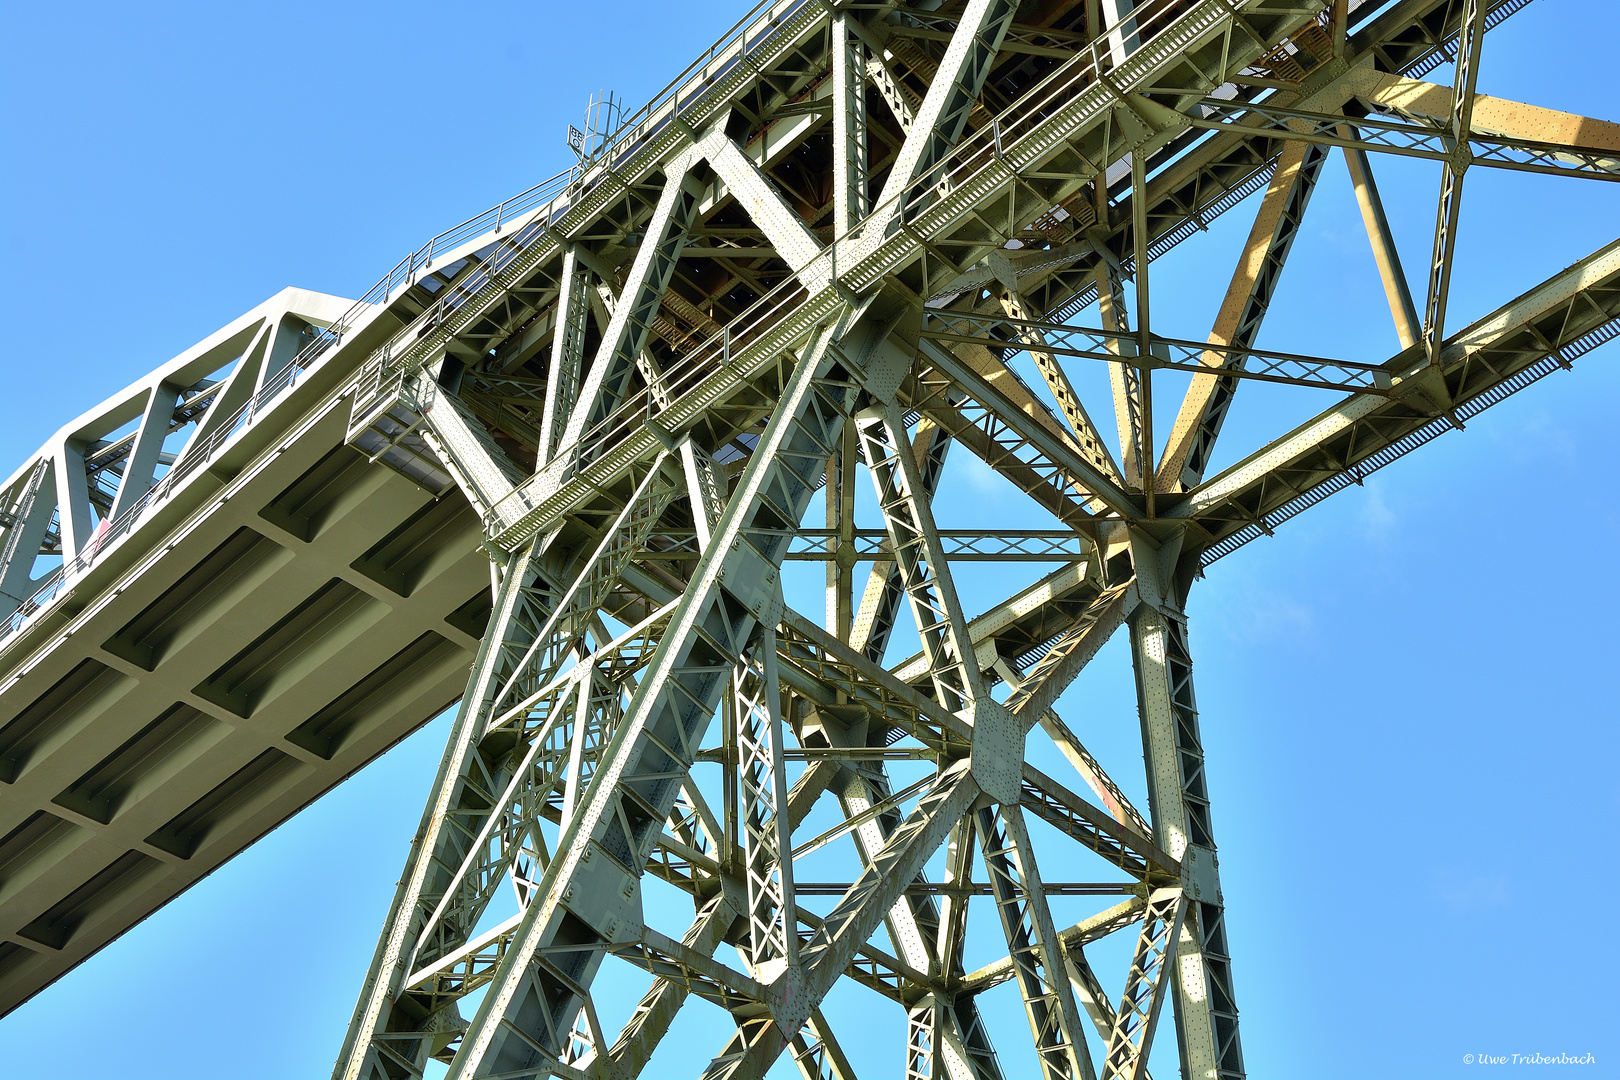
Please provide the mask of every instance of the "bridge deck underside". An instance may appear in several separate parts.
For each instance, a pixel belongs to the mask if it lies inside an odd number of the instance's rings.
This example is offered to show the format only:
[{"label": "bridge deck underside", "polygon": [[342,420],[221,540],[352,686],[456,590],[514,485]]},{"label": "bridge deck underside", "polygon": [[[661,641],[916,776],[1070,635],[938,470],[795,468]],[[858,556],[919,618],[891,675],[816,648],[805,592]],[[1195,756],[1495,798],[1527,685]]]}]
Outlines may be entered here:
[{"label": "bridge deck underside", "polygon": [[334,410],[265,467],[220,489],[183,538],[151,568],[130,575],[41,651],[0,703],[0,1011],[8,1011],[161,906],[459,698],[489,609],[488,561],[477,548],[480,524],[457,492],[439,500],[343,444],[345,410]]}]

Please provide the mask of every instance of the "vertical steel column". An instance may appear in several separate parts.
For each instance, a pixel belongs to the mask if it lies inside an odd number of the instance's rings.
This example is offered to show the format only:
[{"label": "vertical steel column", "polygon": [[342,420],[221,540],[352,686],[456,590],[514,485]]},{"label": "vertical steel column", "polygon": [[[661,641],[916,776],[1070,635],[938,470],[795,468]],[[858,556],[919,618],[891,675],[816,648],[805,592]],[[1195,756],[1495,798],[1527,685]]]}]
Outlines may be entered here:
[{"label": "vertical steel column", "polygon": [[[1142,438],[1142,389],[1139,369],[1128,362],[1108,363],[1120,451],[1119,467],[1125,487],[1138,489],[1142,486],[1144,448]],[[1094,273],[1095,286],[1097,290],[1101,327],[1106,333],[1120,335],[1108,339],[1108,351],[1120,355],[1128,355],[1124,340],[1130,333],[1129,315],[1124,302],[1122,276],[1113,252],[1099,246]],[[1092,182],[1097,221],[1106,228],[1110,220],[1110,207],[1106,176],[1100,172]]]},{"label": "vertical steel column", "polygon": [[1175,950],[1177,1023],[1184,1074],[1190,1080],[1234,1080],[1244,1073],[1209,806],[1185,619],[1180,613],[1142,603],[1131,620],[1131,642],[1148,774],[1150,806],[1156,842],[1182,863],[1188,887],[1188,907]]},{"label": "vertical steel column", "polygon": [[[888,644],[902,593],[899,572],[892,558],[880,558],[872,565],[858,608],[854,613],[849,633],[844,638],[854,649],[877,661],[881,661]],[[931,499],[937,487],[952,440],[950,433],[924,417],[917,425],[917,436],[913,442],[924,491]],[[854,424],[846,427],[846,445],[850,470],[861,452]],[[850,540],[853,545],[853,486],[847,496],[850,508]]]},{"label": "vertical steel column", "polygon": [[937,700],[951,712],[971,707],[985,695],[960,606],[937,533],[914,450],[897,409],[892,405],[883,407],[880,416],[856,423],[863,451],[877,491],[879,506],[887,527],[894,560],[930,665]]},{"label": "vertical steel column", "polygon": [[[1116,427],[1121,449],[1120,466],[1124,487],[1140,490],[1143,482],[1143,413],[1141,372],[1132,362],[1109,362],[1108,368],[1116,421]],[[1127,347],[1127,337],[1131,333],[1128,313],[1123,298],[1123,284],[1117,268],[1111,261],[1099,260],[1095,273],[1102,327],[1107,333],[1119,335],[1108,339],[1108,352],[1131,357],[1135,350]]]},{"label": "vertical steel column", "polygon": [[827,470],[826,495],[826,525],[832,535],[829,541],[833,546],[833,556],[826,564],[826,627],[839,640],[850,641],[853,616],[853,572],[856,561],[854,504],[855,500],[855,472],[859,451],[853,427],[847,426]]},{"label": "vertical steel column", "polygon": [[792,869],[792,840],[787,811],[788,802],[774,627],[765,627],[758,643],[733,670],[733,690],[739,789],[737,803],[743,843],[743,869],[747,894],[749,935],[746,957],[757,979],[767,980],[797,963],[798,931]]},{"label": "vertical steel column", "polygon": [[32,568],[48,529],[55,504],[55,474],[49,458],[39,458],[5,508],[12,523],[6,528],[4,545],[0,549],[0,616],[8,616],[26,601],[33,590]]},{"label": "vertical steel column", "polygon": [[929,993],[907,1007],[907,1028],[904,1075],[906,1080],[936,1080],[944,1075],[942,1050],[944,1045],[940,1022],[942,1014],[941,1003],[935,994]]},{"label": "vertical steel column", "polygon": [[1463,0],[1463,11],[1459,23],[1453,99],[1449,127],[1451,159],[1444,161],[1422,334],[1427,361],[1431,368],[1438,368],[1460,212],[1460,202],[1464,173],[1472,157],[1469,140],[1480,50],[1485,30],[1486,5],[1477,0]]},{"label": "vertical steel column", "polygon": [[833,136],[834,188],[834,234],[840,237],[856,226],[868,213],[867,144],[865,46],[849,24],[856,16],[841,10],[832,19]]},{"label": "vertical steel column", "polygon": [[52,448],[51,455],[55,470],[55,482],[62,561],[65,572],[91,540],[90,508],[84,441],[66,436]]},{"label": "vertical steel column", "polygon": [[1021,810],[1016,803],[999,807],[983,806],[977,810],[976,831],[980,841],[984,861],[1043,1074],[1046,1080],[1093,1080],[1095,1073],[1085,1041],[1064,961]]},{"label": "vertical steel column", "polygon": [[551,360],[545,395],[540,433],[539,461],[543,464],[551,459],[577,400],[590,304],[589,272],[580,263],[575,249],[571,247],[564,252]]},{"label": "vertical steel column", "polygon": [[1146,165],[1142,147],[1138,145],[1131,151],[1133,268],[1137,311],[1137,370],[1140,381],[1139,396],[1140,464],[1147,516],[1155,516],[1155,482],[1156,448],[1153,423],[1152,373],[1154,362],[1150,319],[1149,258],[1146,211],[1147,197]]}]

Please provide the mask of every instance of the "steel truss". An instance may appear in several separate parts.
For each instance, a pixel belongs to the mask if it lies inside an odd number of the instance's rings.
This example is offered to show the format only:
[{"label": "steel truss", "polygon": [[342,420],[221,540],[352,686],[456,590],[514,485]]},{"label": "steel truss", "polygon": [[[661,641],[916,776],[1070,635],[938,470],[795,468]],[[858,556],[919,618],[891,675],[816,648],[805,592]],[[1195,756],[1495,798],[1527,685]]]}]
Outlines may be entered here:
[{"label": "steel truss", "polygon": [[[1481,43],[1522,0],[1155,0],[1137,5],[969,0],[931,10],[788,0],[761,5],[693,73],[593,152],[546,201],[428,258],[382,292],[394,322],[367,337],[344,387],[350,445],[439,494],[457,489],[478,514],[495,584],[488,626],[333,1076],[347,1080],[404,1080],[444,1061],[451,1077],[629,1077],[641,1072],[693,994],[729,1013],[736,1030],[704,1055],[706,1077],[761,1077],[785,1053],[805,1077],[852,1080],[857,1069],[966,1080],[1144,1077],[1166,1005],[1184,1077],[1241,1078],[1245,1070],[1185,610],[1191,585],[1214,560],[1620,332],[1620,240],[1468,327],[1448,333],[1445,318],[1463,179],[1473,164],[1600,180],[1620,179],[1620,127],[1477,94]],[[1262,350],[1256,340],[1326,157],[1345,154],[1404,350],[1390,358],[1341,359]],[[0,590],[24,606],[23,557],[55,544],[70,561],[90,544],[80,467],[120,472],[104,514],[116,523],[150,489],[161,438],[223,389],[184,379],[150,388],[140,429],[119,445],[49,451],[5,488]],[[1257,216],[1207,342],[1154,331],[1149,262],[1255,193]],[[1085,746],[1057,702],[1114,633],[1129,635],[1149,797],[1144,814]],[[1370,164],[1382,152],[1440,161],[1443,174],[1428,282],[1415,302],[1394,252]],[[1048,530],[940,530],[932,506],[948,463],[970,454],[1062,525]],[[1229,404],[1246,380],[1341,394],[1329,410],[1207,478]],[[877,1064],[839,1038],[827,995],[843,983],[876,993],[903,1029],[904,1060]],[[976,561],[1044,561],[1059,568],[974,618],[962,608],[954,573]],[[605,1026],[595,980],[609,957],[644,971],[645,994],[618,1031]],[[1023,1003],[1033,1050],[996,1046],[978,1000],[1006,983]],[[784,560],[827,563],[825,619],[794,611],[781,586]],[[1154,372],[1193,374],[1171,432],[1152,431]],[[1073,376],[1086,363],[1106,366],[1115,424],[1099,427]],[[1024,742],[1039,725],[1082,784],[1029,765]],[[1006,956],[970,972],[962,963],[969,930],[1000,934]],[[1134,938],[1126,970],[1093,967],[1085,948],[1113,934]],[[1054,917],[1050,897],[1103,897],[1099,911],[1070,926]],[[678,936],[652,879],[691,898],[691,922]],[[364,335],[343,315],[309,361]],[[872,482],[878,519],[856,523],[860,472]],[[1458,61],[1450,88],[1420,79],[1446,57]],[[1042,872],[1086,860],[1096,881]],[[908,617],[919,638],[914,656],[894,640]]]},{"label": "steel truss", "polygon": [[[1265,5],[1150,4],[1114,28],[1085,22],[1045,89],[1078,66],[1102,100],[1065,123],[1072,83],[1032,122],[990,86],[1017,7],[973,1],[950,20],[837,12],[828,22],[834,239],[806,236],[799,211],[736,150],[725,114],[671,161],[646,236],[623,287],[656,307],[707,184],[725,184],[794,276],[774,293],[795,309],[721,335],[726,354],[714,377],[688,352],[632,406],[625,381],[651,323],[615,312],[579,391],[548,389],[546,413],[577,396],[560,457],[485,506],[494,544],[516,546],[484,648],[535,647],[533,628],[504,614],[530,560],[546,560],[569,524],[556,497],[631,439],[637,422],[684,462],[692,525],[652,546],[613,527],[593,557],[558,564],[553,579],[615,582],[651,610],[657,646],[627,667],[609,642],[573,633],[540,651],[575,661],[560,683],[555,663],[526,678],[567,688],[534,729],[501,799],[479,786],[486,823],[523,806],[536,829],[553,806],[554,838],[505,848],[506,861],[550,851],[521,911],[476,947],[498,956],[470,1019],[428,996],[403,953],[474,947],[435,941],[420,883],[428,868],[468,864],[465,847],[429,814],[337,1074],[360,1078],[418,1075],[430,1055],[448,1059],[453,1077],[633,1072],[648,1056],[645,1022],[607,1048],[591,1005],[589,982],[606,954],[629,958],[658,976],[638,1019],[693,991],[732,1011],[738,1031],[704,1075],[760,1075],[786,1049],[808,1077],[853,1075],[818,1003],[840,977],[872,986],[905,1007],[906,1076],[1001,1076],[972,999],[996,978],[1016,981],[1045,1077],[1142,1076],[1162,1003],[1172,1000],[1185,1076],[1244,1074],[1183,609],[1188,584],[1241,498],[1200,482],[1228,402],[1244,378],[1343,392],[1357,417],[1458,407],[1450,369],[1488,366],[1476,329],[1441,344],[1460,175],[1469,162],[1612,178],[1615,160],[1602,149],[1488,135],[1469,126],[1486,6],[1467,4],[1459,17],[1457,92],[1412,92],[1355,60],[1347,12],[1303,5],[1254,32]],[[1253,343],[1328,147],[1419,154],[1447,163],[1422,352],[1374,364],[1261,351]],[[1145,156],[1204,130],[1273,143],[1280,155],[1220,320],[1208,343],[1163,338],[1147,329]],[[951,441],[1003,472],[1074,529],[1082,599],[1038,632],[1045,644],[1016,659],[964,617],[949,568],[990,538],[942,537],[928,507]],[[1086,933],[1056,929],[1025,810],[1132,874],[1138,898],[1107,930],[1140,926],[1133,962],[1116,999],[1080,953]],[[1129,624],[1144,738],[1152,823],[1138,814],[1051,707],[1103,639]],[[1324,62],[1329,86],[1265,96],[1172,93],[1181,63],[1201,71],[1199,45],[1219,42],[1226,78],[1292,55]],[[1008,945],[1005,976],[963,972],[960,966],[975,848]],[[1041,320],[1026,289],[1091,262],[1104,329]],[[1116,465],[1058,357],[1110,364],[1125,457]],[[792,556],[829,558],[828,637],[784,607],[777,567]],[[853,838],[860,871],[849,884],[806,888],[838,899],[814,918],[796,902],[794,861]],[[650,869],[692,893],[698,917],[678,946],[645,925],[637,879]],[[579,245],[564,226],[554,369],[576,380]],[[1038,722],[1050,730],[1108,814],[1022,764],[1024,735]],[[1198,374],[1162,460],[1147,420],[1154,369]],[[1606,250],[1584,269],[1585,320],[1558,282],[1564,324],[1611,325],[1613,259]],[[875,127],[859,83],[868,77],[901,129],[881,192],[872,191]],[[764,376],[760,408],[746,419],[678,416],[675,392],[716,404]],[[1124,259],[1105,234],[1119,196],[1097,178],[1123,154],[1132,159]],[[890,675],[879,668],[902,599],[921,637],[922,654]],[[855,529],[849,488],[857,460],[871,473],[884,533]],[[847,823],[795,847],[795,827],[828,788]],[[690,772],[700,757],[723,765],[724,820],[707,813]],[[626,497],[620,520],[658,521],[673,503],[646,479]],[[473,730],[499,670],[483,665],[470,684],[457,732]],[[1051,413],[1003,362],[1027,349],[1059,409]],[[933,775],[896,791],[885,760],[932,760]],[[453,749],[440,784],[442,805],[468,785],[467,758]],[[730,477],[715,461],[732,429],[754,440]],[[625,577],[637,554],[666,566],[661,590]],[[1379,115],[1405,101],[1445,100],[1450,116]],[[922,867],[942,844],[949,853],[943,893],[924,881]],[[877,559],[857,611],[848,567],[862,556]],[[1523,301],[1483,330],[1495,338],[1528,325]],[[870,712],[868,683],[885,685],[905,718]],[[815,535],[799,527],[825,483],[828,528]],[[954,200],[980,228],[950,229],[938,209]],[[1130,327],[1120,278],[1134,273],[1140,326]],[[1028,243],[1058,215],[1072,241]],[[741,971],[709,958],[722,940],[736,945]],[[848,674],[802,667],[803,647]],[[1082,1001],[1101,1041],[1095,1059],[1080,1018]],[[880,958],[868,941],[882,925],[894,949]],[[472,895],[459,902],[468,929],[483,909]],[[602,680],[617,689],[599,706],[585,689]],[[808,763],[790,791],[785,766],[790,755]],[[700,750],[718,715],[720,751]],[[1298,100],[1334,103],[1332,114],[1295,107]],[[920,64],[918,39],[945,46]]]}]

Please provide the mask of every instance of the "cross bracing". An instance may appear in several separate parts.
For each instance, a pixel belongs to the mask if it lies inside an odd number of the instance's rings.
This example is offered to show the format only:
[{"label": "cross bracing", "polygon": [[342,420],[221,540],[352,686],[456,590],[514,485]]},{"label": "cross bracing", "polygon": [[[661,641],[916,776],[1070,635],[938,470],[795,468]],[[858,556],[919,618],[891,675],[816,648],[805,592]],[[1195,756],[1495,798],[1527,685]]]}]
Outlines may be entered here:
[{"label": "cross bracing", "polygon": [[[1466,328],[1445,322],[1463,179],[1472,165],[1547,173],[1547,183],[1615,180],[1620,127],[1478,94],[1477,60],[1487,32],[1522,3],[1162,0],[1137,6],[972,0],[932,10],[798,1],[763,5],[578,167],[429,242],[355,304],[289,290],[64,429],[4,487],[3,629],[0,986],[11,1007],[459,696],[455,726],[340,1055],[339,1077],[419,1077],[437,1060],[454,1076],[635,1075],[693,995],[730,1013],[736,1034],[692,1063],[713,1076],[760,1075],[781,1058],[818,1077],[876,1070],[840,1042],[823,1000],[847,981],[898,1005],[907,1076],[1144,1076],[1156,1032],[1192,1077],[1244,1074],[1185,611],[1194,580],[1222,555],[1620,333],[1620,253],[1612,242]],[[1390,358],[1268,352],[1255,339],[1327,152],[1348,158],[1404,350]],[[1149,263],[1256,193],[1260,210],[1208,342],[1155,331]],[[1138,809],[1058,712],[1058,698],[1112,634],[1130,638],[1149,801]],[[1386,152],[1439,161],[1444,176],[1427,281],[1407,282],[1369,177]],[[1016,486],[1057,528],[941,531],[931,508],[944,471],[968,455]],[[1231,398],[1254,380],[1340,397],[1252,453],[1212,457]],[[1059,564],[988,611],[965,611],[955,581],[986,560]],[[592,983],[610,961],[647,972],[647,995],[619,1031],[606,1029]],[[826,612],[796,611],[780,582],[784,560],[826,562]],[[1154,371],[1194,374],[1172,431],[1153,431]],[[1018,995],[1028,1031],[991,1031],[977,999],[1003,984]],[[1025,761],[1024,739],[1038,724],[1079,776],[1051,776]],[[642,901],[653,878],[692,898],[685,930]],[[1131,940],[1126,970],[1098,970],[1084,948],[1116,933]],[[1005,959],[968,971],[962,943],[988,931],[1004,941]],[[1096,913],[1070,925],[1051,910],[1058,896],[1097,896]],[[1089,401],[1075,386],[1081,365],[1102,365],[1113,395]],[[872,485],[877,513],[857,523],[858,484]],[[1421,78],[1447,59],[1459,74],[1451,87]]]}]

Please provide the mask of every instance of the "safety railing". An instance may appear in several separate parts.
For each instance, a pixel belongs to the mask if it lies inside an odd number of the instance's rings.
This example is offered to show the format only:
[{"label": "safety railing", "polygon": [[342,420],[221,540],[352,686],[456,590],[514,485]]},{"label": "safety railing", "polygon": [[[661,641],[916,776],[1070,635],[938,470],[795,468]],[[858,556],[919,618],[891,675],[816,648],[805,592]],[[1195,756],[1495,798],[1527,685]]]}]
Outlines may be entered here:
[{"label": "safety railing", "polygon": [[[523,222],[510,240],[503,242],[475,273],[454,287],[411,325],[433,324],[456,310],[569,209],[581,192],[582,166],[575,165],[437,235],[398,262],[332,324],[317,329],[310,342],[244,406],[201,443],[188,447],[168,473],[120,516],[101,524],[89,544],[72,560],[48,574],[24,603],[0,623],[1,641],[55,599],[118,539],[130,533],[148,509],[169,496],[184,480],[209,461],[267,405],[346,338],[361,322],[445,255],[482,236],[500,233],[507,222]],[[781,25],[813,0],[763,0],[607,139],[586,164],[594,171],[613,169],[662,131],[669,122],[699,104],[716,83],[765,46]]]},{"label": "safety railing", "polygon": [[[570,168],[440,233],[399,261],[330,326],[317,328],[313,336],[286,366],[269,378],[250,400],[198,443],[188,445],[174,465],[152,488],[115,518],[103,521],[77,557],[47,574],[28,598],[0,624],[0,641],[6,638],[59,596],[68,585],[82,575],[114,542],[133,531],[147,510],[169,497],[183,482],[216,457],[222,448],[346,337],[372,312],[381,308],[401,287],[414,283],[420,273],[431,268],[433,260],[478,237],[499,232],[505,222],[516,222],[536,207],[553,203],[577,176],[577,168]],[[566,204],[529,223],[527,232],[540,233],[539,220],[548,220],[567,210]]]},{"label": "safety railing", "polygon": [[314,337],[296,356],[293,363],[307,370],[320,357],[338,344],[371,311],[388,302],[400,288],[414,284],[422,272],[431,268],[435,259],[455,250],[471,240],[492,233],[498,236],[505,223],[520,221],[536,207],[548,207],[547,212],[527,223],[532,231],[540,219],[548,224],[567,210],[567,205],[552,206],[558,196],[566,192],[578,174],[577,167],[568,169],[437,235],[401,260],[329,327],[319,328]]},{"label": "safety railing", "polygon": [[[385,367],[398,344],[412,342],[478,295],[502,269],[546,235],[580,193],[581,167],[575,166],[439,234],[400,261],[332,325],[318,329],[311,341],[246,404],[202,443],[187,449],[171,470],[126,512],[103,524],[78,557],[53,572],[24,604],[0,625],[0,641],[51,602],[116,540],[132,531],[143,514],[219,453],[221,448],[364,320],[441,256],[491,232],[499,238],[476,269],[367,360]],[[1206,28],[1184,26],[1190,13],[1211,10],[1231,18],[1232,11],[1225,3],[1149,0],[1106,36],[1085,46],[933,168],[868,217],[866,223],[899,218],[903,223],[1040,133],[1041,125],[1077,94],[1098,82],[1098,74],[1124,67],[1144,53]],[[613,169],[642,149],[674,119],[698,105],[725,77],[767,45],[781,26],[814,0],[764,0],[605,141],[586,166],[591,173]],[[666,372],[660,381],[658,399],[676,402],[782,324],[809,298],[799,278],[788,278]],[[650,391],[632,395],[573,447],[577,462],[592,460],[645,424],[660,406]],[[861,238],[859,227],[820,254],[828,280],[837,281],[838,251]],[[500,238],[503,223],[524,220],[514,233]]]},{"label": "safety railing", "polygon": [[[1233,8],[1224,2],[1189,3],[1185,0],[1152,0],[1137,7],[1109,32],[1087,44],[1075,46],[1075,55],[1040,81],[988,123],[966,136],[942,161],[917,178],[898,197],[898,207],[889,206],[871,214],[853,235],[877,225],[885,230],[883,239],[909,226],[916,227],[927,211],[950,193],[969,186],[984,173],[1024,157],[1022,151],[1045,152],[1049,126],[1086,91],[1099,87],[1111,97],[1115,90],[1126,91],[1187,45],[1233,16]],[[869,250],[881,241],[874,236],[866,241]]]},{"label": "safety railing", "polygon": [[76,557],[49,573],[30,596],[0,624],[0,641],[14,632],[32,616],[55,600],[65,587],[78,578],[115,542],[132,531],[147,511],[169,497],[189,478],[217,457],[221,449],[273,401],[294,386],[306,369],[296,359],[270,378],[250,400],[201,440],[188,443],[172,467],[139,499],[114,519],[104,519]]},{"label": "safety railing", "polygon": [[815,0],[762,0],[638,111],[622,123],[588,158],[586,164],[593,167],[599,165],[611,170],[632,156],[664,130],[672,120],[689,111],[705,97],[712,88],[762,49],[774,36],[782,25]]},{"label": "safety railing", "polygon": [[[488,284],[492,277],[532,245],[550,235],[549,229],[610,173],[620,169],[655,140],[672,122],[699,109],[727,77],[772,43],[781,28],[817,0],[768,0],[759,4],[645,106],[618,127],[587,160],[532,190],[556,184],[553,203],[542,212],[531,216],[519,233],[501,239],[498,246],[475,271],[422,312],[379,351],[403,358],[410,345],[435,328]],[[397,281],[411,281],[414,270],[406,259],[391,276]],[[463,225],[455,230],[457,245],[484,234]],[[431,255],[425,250],[417,252],[419,270]],[[451,243],[438,243],[438,252],[452,251]],[[541,199],[530,198],[528,206],[538,205]],[[487,224],[492,211],[480,217]]]},{"label": "safety railing", "polygon": [[[785,280],[661,374],[657,391],[645,387],[631,394],[570,448],[572,472],[603,456],[661,412],[661,401],[680,403],[681,397],[735,362],[799,310],[808,297],[803,280],[836,280],[840,267],[870,251],[863,232],[877,222],[898,219],[905,222],[936,202],[941,189],[955,190],[1011,156],[1041,134],[1043,124],[1083,92],[1099,84],[1098,75],[1131,65],[1132,60],[1204,32],[1232,13],[1224,3],[1155,0],[1136,9],[1118,29],[1133,51],[1122,53],[1109,35],[1075,49],[1076,53],[995,118],[959,144],[954,152],[827,247],[794,277]],[[530,507],[517,506],[526,496],[520,487],[499,516],[505,520]]]}]

